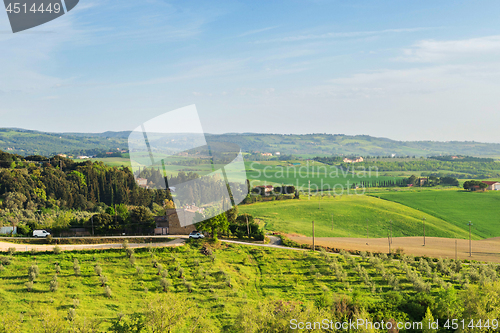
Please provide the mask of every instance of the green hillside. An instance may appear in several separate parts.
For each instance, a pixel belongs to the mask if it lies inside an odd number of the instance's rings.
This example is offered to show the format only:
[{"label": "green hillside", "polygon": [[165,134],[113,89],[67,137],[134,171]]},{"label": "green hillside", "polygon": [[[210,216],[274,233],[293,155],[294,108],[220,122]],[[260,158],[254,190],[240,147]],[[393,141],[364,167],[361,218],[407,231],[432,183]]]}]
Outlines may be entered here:
[{"label": "green hillside", "polygon": [[[303,197],[299,200],[293,200],[272,201],[239,206],[240,213],[248,213],[264,221],[266,230],[300,234],[312,237],[312,225],[311,221],[315,220],[315,233],[317,237],[366,237],[368,227],[369,237],[387,237],[392,220],[392,231],[394,237],[411,236],[419,236],[423,234],[422,217],[426,217],[426,235],[435,237],[468,238],[468,232],[444,220],[412,208],[392,202],[368,196],[356,195],[344,195],[335,197],[323,197],[319,203],[318,197],[312,197],[310,201]],[[474,239],[480,239],[478,235],[474,235]]]},{"label": "green hillside", "polygon": [[308,191],[309,181],[311,185],[311,191],[315,192],[317,189],[328,190],[336,190],[339,192],[343,189],[350,187],[354,184],[359,184],[362,182],[395,180],[399,177],[383,176],[374,171],[370,172],[343,170],[335,166],[328,165],[315,161],[286,161],[276,162],[246,162],[247,172],[247,176],[253,186],[265,184],[278,184],[292,185],[302,191]]},{"label": "green hillside", "polygon": [[[173,248],[139,249],[130,257],[122,250],[50,253],[27,253],[4,254],[0,271],[0,300],[3,308],[0,330],[7,333],[32,332],[213,332],[295,332],[290,327],[290,320],[294,318],[300,321],[318,321],[324,319],[342,322],[357,319],[380,321],[391,317],[396,321],[421,321],[428,309],[440,321],[451,315],[459,320],[463,318],[493,318],[498,309],[498,303],[491,303],[500,284],[482,286],[477,281],[496,281],[498,276],[492,265],[463,265],[459,262],[441,260],[437,265],[430,261],[404,257],[404,261],[392,260],[385,255],[359,257],[283,249],[275,249],[222,243],[202,248],[202,243],[193,242],[189,245]],[[476,305],[488,301],[490,305],[487,311]],[[470,299],[470,293],[477,294],[477,298]],[[75,259],[79,274],[75,274]]]},{"label": "green hillside", "polygon": [[443,220],[463,230],[468,231],[467,221],[472,221],[473,224],[472,231],[475,235],[485,238],[495,237],[500,236],[500,191],[476,192],[471,192],[451,190],[437,190],[435,191],[419,191],[372,194],[381,198],[402,204],[421,211]]}]

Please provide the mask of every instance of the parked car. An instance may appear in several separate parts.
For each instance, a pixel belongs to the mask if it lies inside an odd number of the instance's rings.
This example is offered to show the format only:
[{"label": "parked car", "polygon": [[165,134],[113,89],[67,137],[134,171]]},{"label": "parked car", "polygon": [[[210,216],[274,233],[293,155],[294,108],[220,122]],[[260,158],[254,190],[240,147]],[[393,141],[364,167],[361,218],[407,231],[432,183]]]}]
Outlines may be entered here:
[{"label": "parked car", "polygon": [[197,231],[193,231],[189,234],[189,238],[198,239],[206,237],[201,233]]},{"label": "parked car", "polygon": [[34,230],[33,233],[33,237],[46,237],[50,235],[50,233],[45,230]]}]

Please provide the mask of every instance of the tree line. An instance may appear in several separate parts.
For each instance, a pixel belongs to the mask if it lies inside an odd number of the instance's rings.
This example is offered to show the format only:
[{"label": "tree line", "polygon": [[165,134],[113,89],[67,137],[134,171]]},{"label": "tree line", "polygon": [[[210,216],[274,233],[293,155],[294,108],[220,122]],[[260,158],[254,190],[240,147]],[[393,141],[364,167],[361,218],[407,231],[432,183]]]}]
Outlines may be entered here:
[{"label": "tree line", "polygon": [[57,156],[49,160],[41,156],[31,156],[24,158],[18,155],[9,154],[0,151],[0,196],[3,200],[3,208],[24,208],[33,210],[44,208],[61,208],[85,210],[93,210],[95,206],[102,205],[112,206],[116,204],[121,204],[139,206],[150,206],[154,203],[163,204],[165,199],[171,200],[170,192],[164,189],[148,189],[139,187],[131,171],[125,167],[110,167],[101,162],[75,162],[69,159]]}]

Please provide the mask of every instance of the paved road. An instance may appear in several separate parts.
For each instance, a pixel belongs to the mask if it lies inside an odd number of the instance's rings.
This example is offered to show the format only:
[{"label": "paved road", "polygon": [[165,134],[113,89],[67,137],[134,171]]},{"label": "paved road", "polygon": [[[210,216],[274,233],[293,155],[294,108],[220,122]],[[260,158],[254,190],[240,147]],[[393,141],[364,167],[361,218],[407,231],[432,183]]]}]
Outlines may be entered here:
[{"label": "paved road", "polygon": [[[6,251],[10,248],[14,247],[18,251],[31,251],[33,248],[37,251],[53,251],[55,245],[26,244],[17,244],[5,242],[0,242],[0,251]],[[103,249],[122,248],[122,243],[114,243],[112,244],[80,244],[58,245],[63,250],[80,250],[99,249]],[[130,248],[136,248],[149,246],[156,247],[164,247],[181,246],[185,244],[185,240],[186,236],[182,237],[176,237],[175,239],[168,242],[150,243],[129,243]]]},{"label": "paved road", "polygon": [[[0,251],[6,251],[13,246],[18,251],[31,251],[31,249],[35,249],[37,251],[53,251],[54,245],[28,244],[18,244],[2,242],[0,238]],[[241,241],[227,240],[221,239],[222,242],[252,246],[287,249],[290,250],[304,251],[305,249],[294,248],[283,246],[280,238],[275,236],[268,236],[270,240],[270,244],[252,243]],[[129,243],[129,247],[136,248],[150,246],[154,247],[175,246],[183,246],[188,236],[184,235],[169,235],[168,238],[176,238],[168,242],[152,243]],[[63,250],[79,250],[102,249],[122,248],[122,243],[115,243],[113,244],[80,244],[58,245]],[[148,237],[165,238],[165,236],[127,236],[127,238],[144,238]],[[112,237],[101,237],[104,238],[119,238],[123,236],[114,236]],[[80,239],[83,237],[64,237],[69,239],[74,238]],[[24,239],[22,238],[15,238],[18,239]],[[27,239],[33,239],[31,238],[24,238]]]}]

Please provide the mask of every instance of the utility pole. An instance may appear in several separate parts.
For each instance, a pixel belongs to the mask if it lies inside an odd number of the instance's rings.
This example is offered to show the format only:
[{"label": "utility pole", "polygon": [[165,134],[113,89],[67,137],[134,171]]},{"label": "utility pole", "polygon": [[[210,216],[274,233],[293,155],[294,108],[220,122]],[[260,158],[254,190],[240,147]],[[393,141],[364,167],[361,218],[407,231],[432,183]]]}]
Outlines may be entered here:
[{"label": "utility pole", "polygon": [[246,215],[246,219],[247,229],[248,237],[250,237],[249,226],[248,219],[248,215]]},{"label": "utility pole", "polygon": [[393,236],[392,227],[392,220],[388,221],[390,222],[390,241],[392,244],[392,234]]},{"label": "utility pole", "polygon": [[473,225],[471,221],[468,222],[469,230],[469,247],[470,257],[472,256],[471,247],[471,226]]},{"label": "utility pole", "polygon": [[426,244],[425,233],[425,222],[426,218],[424,217],[422,218],[423,222],[423,238],[424,242],[423,246],[427,245]]},{"label": "utility pole", "polygon": [[312,230],[313,236],[312,240],[313,240],[312,244],[313,248],[313,251],[315,251],[315,234],[314,221],[312,221]]}]

